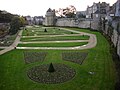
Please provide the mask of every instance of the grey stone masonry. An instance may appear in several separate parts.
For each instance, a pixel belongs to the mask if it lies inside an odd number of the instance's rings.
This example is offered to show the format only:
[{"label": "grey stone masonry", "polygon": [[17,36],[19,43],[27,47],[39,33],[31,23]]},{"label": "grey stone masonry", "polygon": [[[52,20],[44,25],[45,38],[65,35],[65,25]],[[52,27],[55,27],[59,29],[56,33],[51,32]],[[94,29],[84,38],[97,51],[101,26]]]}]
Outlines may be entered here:
[{"label": "grey stone masonry", "polygon": [[83,19],[85,18],[81,19],[67,18],[60,18],[62,19],[57,19],[56,26],[65,26],[66,28],[66,26],[70,27],[74,27],[85,28],[90,28],[96,30],[98,30],[98,25],[99,21],[90,19]]}]

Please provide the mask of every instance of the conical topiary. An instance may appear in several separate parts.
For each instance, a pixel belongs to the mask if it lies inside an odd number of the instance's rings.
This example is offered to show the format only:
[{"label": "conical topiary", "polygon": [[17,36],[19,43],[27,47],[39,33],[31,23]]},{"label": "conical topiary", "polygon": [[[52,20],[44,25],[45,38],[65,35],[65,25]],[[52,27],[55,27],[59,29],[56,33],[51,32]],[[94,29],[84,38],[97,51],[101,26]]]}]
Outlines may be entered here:
[{"label": "conical topiary", "polygon": [[49,70],[47,71],[51,73],[56,71],[55,70],[52,63],[50,63],[50,65],[48,69]]},{"label": "conical topiary", "polygon": [[44,32],[47,32],[47,29],[45,28]]}]

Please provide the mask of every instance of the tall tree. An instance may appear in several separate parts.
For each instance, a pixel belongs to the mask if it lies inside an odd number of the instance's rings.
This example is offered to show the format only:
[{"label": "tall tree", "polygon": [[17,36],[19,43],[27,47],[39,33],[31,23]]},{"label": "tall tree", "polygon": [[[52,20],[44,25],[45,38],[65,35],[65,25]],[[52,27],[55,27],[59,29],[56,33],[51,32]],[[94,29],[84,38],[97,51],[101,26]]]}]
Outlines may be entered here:
[{"label": "tall tree", "polygon": [[11,22],[12,19],[14,15],[10,13],[9,13],[6,11],[1,11],[0,9],[0,23],[7,23]]},{"label": "tall tree", "polygon": [[23,27],[24,27],[26,22],[24,17],[22,15],[20,18],[19,16],[20,22],[20,26]]},{"label": "tall tree", "polygon": [[10,34],[16,34],[20,28],[21,24],[20,19],[18,16],[15,16],[12,20],[10,24]]}]

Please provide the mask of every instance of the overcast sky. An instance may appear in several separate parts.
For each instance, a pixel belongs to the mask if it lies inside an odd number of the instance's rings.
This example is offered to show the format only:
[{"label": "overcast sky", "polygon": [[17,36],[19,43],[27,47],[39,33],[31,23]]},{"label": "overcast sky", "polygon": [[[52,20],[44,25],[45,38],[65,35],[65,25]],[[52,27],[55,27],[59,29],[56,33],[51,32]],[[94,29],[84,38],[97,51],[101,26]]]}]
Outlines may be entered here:
[{"label": "overcast sky", "polygon": [[111,5],[117,1],[118,0],[0,0],[0,10],[5,10],[11,13],[15,14],[24,15],[39,16],[43,15],[44,16],[48,8],[56,9],[58,10],[60,8],[65,8],[70,5],[72,5],[76,7],[77,11],[82,11],[86,10],[86,9],[89,4],[90,7],[93,3],[94,2],[98,3],[99,1],[102,2],[106,2],[111,4],[109,5]]}]

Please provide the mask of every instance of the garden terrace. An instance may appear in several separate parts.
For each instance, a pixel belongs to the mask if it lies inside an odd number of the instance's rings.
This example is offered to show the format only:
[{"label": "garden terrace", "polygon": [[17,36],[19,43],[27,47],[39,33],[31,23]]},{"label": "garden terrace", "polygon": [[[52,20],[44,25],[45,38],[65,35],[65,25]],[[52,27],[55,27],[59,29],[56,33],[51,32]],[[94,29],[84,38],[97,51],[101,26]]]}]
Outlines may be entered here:
[{"label": "garden terrace", "polygon": [[[62,29],[56,28],[46,28],[48,27],[44,28],[46,27],[42,28],[41,27],[39,28],[35,28],[29,27],[31,28],[26,28],[28,29],[23,31],[23,36],[33,36],[46,35],[58,35],[71,34],[76,34],[78,33],[73,33],[66,31]],[[45,28],[47,31],[48,32],[44,32]]]},{"label": "garden terrace", "polygon": [[[74,31],[88,33],[93,35],[94,34],[97,38],[97,45],[94,47],[88,49],[78,50],[80,49],[73,50],[75,49],[69,50],[71,49],[65,48],[68,50],[60,50],[62,49],[56,50],[46,50],[48,49],[43,50],[39,49],[35,50],[34,49],[26,50],[18,50],[17,48],[2,55],[0,55],[0,89],[3,90],[48,90],[46,89],[53,90],[66,90],[69,88],[72,90],[114,90],[115,84],[118,79],[118,78],[116,75],[115,65],[112,59],[112,57],[110,53],[109,44],[105,38],[98,32],[94,32],[86,29],[70,28],[68,28]],[[53,84],[54,82],[49,82],[43,83],[37,79],[36,78],[37,75],[40,75],[40,73],[38,72],[34,73],[33,69],[34,70],[36,70],[43,67],[48,68],[51,62],[55,65],[59,64],[62,65],[69,67],[75,71],[75,75],[69,79],[68,79],[64,82],[56,82],[58,84]],[[85,58],[83,63],[82,64],[82,65],[69,61],[63,60],[62,57],[62,53],[76,53],[74,52],[88,53],[87,57]],[[24,52],[45,52],[48,54],[47,55],[43,61],[34,62],[32,63],[26,64],[24,58]],[[45,73],[47,72],[48,74],[47,70]],[[38,77],[40,78],[42,76]],[[91,36],[90,39],[91,41]],[[33,72],[32,74],[30,73]]]}]

